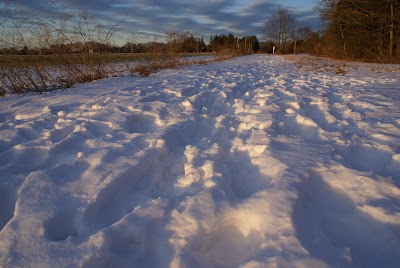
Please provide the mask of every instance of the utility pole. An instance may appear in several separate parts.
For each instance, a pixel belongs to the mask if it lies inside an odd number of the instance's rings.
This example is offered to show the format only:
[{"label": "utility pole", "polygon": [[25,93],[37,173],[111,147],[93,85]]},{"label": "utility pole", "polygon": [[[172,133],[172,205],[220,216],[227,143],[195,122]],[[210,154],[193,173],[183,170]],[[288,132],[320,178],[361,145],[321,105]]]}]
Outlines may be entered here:
[{"label": "utility pole", "polygon": [[297,42],[297,26],[296,26],[294,34],[294,54],[296,54]]}]

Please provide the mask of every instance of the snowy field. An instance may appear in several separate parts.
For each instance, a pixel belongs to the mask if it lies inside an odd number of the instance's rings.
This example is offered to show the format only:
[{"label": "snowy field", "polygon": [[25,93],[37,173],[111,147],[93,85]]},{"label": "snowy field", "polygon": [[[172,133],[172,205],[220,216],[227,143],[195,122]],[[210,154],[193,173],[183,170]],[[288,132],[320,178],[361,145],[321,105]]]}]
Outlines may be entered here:
[{"label": "snowy field", "polygon": [[0,267],[284,267],[400,267],[400,72],[374,72],[366,63],[347,67],[347,75],[302,68],[285,56],[252,55],[214,64],[162,71],[147,78],[135,77],[111,78],[41,95],[9,96],[0,99]]}]

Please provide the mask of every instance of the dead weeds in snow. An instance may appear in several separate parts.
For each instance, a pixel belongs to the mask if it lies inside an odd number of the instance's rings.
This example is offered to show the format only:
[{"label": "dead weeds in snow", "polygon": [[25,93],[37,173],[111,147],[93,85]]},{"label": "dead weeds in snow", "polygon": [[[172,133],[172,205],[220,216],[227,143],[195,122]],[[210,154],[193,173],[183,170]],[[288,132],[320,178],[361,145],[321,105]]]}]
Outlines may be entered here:
[{"label": "dead weeds in snow", "polygon": [[332,73],[340,75],[345,75],[351,70],[365,70],[378,73],[389,72],[400,72],[400,65],[396,64],[384,64],[370,63],[354,62],[324,58],[317,57],[304,55],[292,55],[288,56],[288,60],[289,59],[298,65],[299,68],[303,71],[311,72]]}]

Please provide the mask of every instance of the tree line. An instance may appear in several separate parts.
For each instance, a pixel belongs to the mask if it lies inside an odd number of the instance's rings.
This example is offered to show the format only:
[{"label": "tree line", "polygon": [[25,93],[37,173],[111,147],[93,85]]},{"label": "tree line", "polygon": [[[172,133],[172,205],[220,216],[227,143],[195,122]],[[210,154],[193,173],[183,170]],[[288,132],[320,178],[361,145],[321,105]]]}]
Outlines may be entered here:
[{"label": "tree line", "polygon": [[254,35],[241,37],[235,36],[231,33],[227,34],[229,35],[224,34],[220,35],[215,35],[210,37],[209,46],[209,50],[213,52],[220,52],[226,50],[232,50],[230,51],[238,50],[246,52],[257,53],[260,51],[260,44],[256,36]]},{"label": "tree line", "polygon": [[88,47],[94,54],[119,53],[166,53],[170,52],[175,53],[194,53],[211,52],[218,53],[225,52],[227,53],[236,51],[256,53],[260,52],[260,44],[256,36],[254,35],[237,38],[231,34],[211,35],[208,45],[205,41],[203,37],[195,37],[191,32],[174,31],[166,31],[166,42],[162,42],[152,41],[143,43],[139,42],[128,41],[120,47],[111,43],[104,43],[96,41],[89,41],[85,43],[81,41],[76,42],[56,43],[47,44],[42,46],[29,46],[25,43],[22,47],[16,46],[6,47],[0,48],[0,54],[5,55],[48,55],[77,54],[84,53]]},{"label": "tree line", "polygon": [[268,17],[265,23],[264,34],[268,47],[269,52],[274,45],[278,53],[308,53],[342,59],[368,61],[387,63],[400,63],[400,0],[319,0],[316,9],[319,13],[322,24],[321,30],[314,30],[309,27],[300,26],[293,13],[285,8],[278,9],[275,13]]}]

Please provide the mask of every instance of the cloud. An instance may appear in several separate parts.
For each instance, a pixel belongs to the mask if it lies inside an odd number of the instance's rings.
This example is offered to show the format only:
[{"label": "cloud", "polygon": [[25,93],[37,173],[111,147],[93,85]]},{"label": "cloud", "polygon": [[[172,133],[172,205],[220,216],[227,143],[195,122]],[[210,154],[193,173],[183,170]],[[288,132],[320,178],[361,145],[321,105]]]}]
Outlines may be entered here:
[{"label": "cloud", "polygon": [[[282,1],[254,0],[154,0],[69,0],[72,6],[79,10],[86,10],[98,20],[107,26],[115,25],[123,19],[123,26],[122,31],[117,35],[123,43],[126,39],[126,35],[132,33],[140,34],[140,38],[147,41],[153,39],[153,35],[162,36],[171,27],[180,30],[190,31],[196,36],[203,36],[208,40],[209,35],[235,33],[239,28],[239,34],[254,35],[262,36],[262,31],[265,19],[280,7],[282,7]],[[311,9],[299,12],[294,11],[297,17],[303,24],[307,24],[315,28],[318,24],[318,17]],[[44,4],[42,0],[23,0],[26,9],[30,9],[34,12],[47,12],[49,6]]]}]

